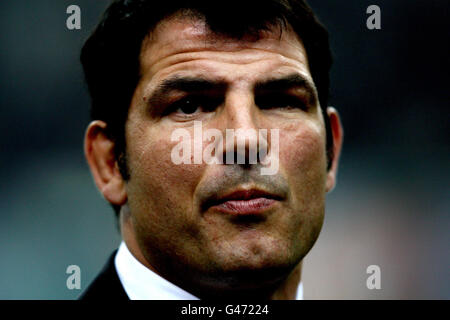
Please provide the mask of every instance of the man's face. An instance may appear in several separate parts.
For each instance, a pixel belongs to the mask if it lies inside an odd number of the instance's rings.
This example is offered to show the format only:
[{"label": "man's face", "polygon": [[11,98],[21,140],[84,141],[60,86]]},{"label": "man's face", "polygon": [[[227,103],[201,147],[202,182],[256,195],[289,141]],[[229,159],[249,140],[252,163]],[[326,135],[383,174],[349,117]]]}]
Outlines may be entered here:
[{"label": "man's face", "polygon": [[[133,97],[126,126],[127,163],[131,178],[126,184],[129,213],[128,224],[143,256],[156,271],[170,278],[195,274],[194,282],[205,283],[218,276],[233,279],[234,275],[241,275],[244,280],[261,272],[281,275],[294,268],[312,247],[319,234],[323,222],[327,175],[326,166],[326,144],[324,123],[303,45],[293,31],[283,31],[281,39],[278,31],[264,33],[259,40],[247,38],[238,41],[210,33],[202,21],[172,19],[162,22],[143,43],[140,59],[142,76]],[[261,175],[261,165],[219,164],[175,164],[171,157],[172,150],[180,142],[171,140],[172,131],[179,128],[185,128],[194,140],[194,121],[201,121],[203,131],[216,128],[226,137],[225,129],[267,129],[268,135],[266,143],[269,151],[273,147],[272,130],[279,129],[279,169],[274,175]],[[255,190],[267,192],[270,200],[257,208],[256,212],[230,212],[212,202],[233,192]],[[204,140],[203,148],[212,142]]]}]

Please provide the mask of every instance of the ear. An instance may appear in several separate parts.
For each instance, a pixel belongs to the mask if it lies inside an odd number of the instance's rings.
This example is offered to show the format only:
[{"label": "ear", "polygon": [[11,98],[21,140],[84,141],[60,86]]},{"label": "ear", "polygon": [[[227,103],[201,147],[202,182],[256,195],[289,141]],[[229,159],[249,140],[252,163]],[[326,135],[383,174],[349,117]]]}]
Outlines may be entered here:
[{"label": "ear", "polygon": [[339,160],[340,155],[343,141],[343,128],[340,120],[339,115],[336,109],[332,107],[327,107],[327,114],[329,118],[331,131],[333,139],[333,157],[331,166],[327,173],[326,190],[328,193],[335,187]]},{"label": "ear", "polygon": [[107,126],[105,122],[96,120],[90,123],[86,131],[84,145],[85,155],[96,185],[99,190],[107,201],[114,205],[121,206],[126,203],[127,199],[125,184],[119,170],[114,151],[114,143],[107,135],[105,130]]}]

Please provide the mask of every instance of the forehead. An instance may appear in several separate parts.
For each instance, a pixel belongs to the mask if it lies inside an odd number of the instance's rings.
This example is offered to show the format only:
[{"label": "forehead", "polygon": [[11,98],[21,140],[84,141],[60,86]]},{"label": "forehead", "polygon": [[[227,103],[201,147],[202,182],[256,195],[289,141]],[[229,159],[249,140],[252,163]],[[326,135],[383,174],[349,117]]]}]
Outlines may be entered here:
[{"label": "forehead", "polygon": [[295,71],[312,80],[310,76],[306,52],[301,40],[288,24],[282,31],[277,27],[261,32],[257,40],[250,35],[237,39],[214,33],[210,30],[204,21],[198,18],[173,17],[161,21],[149,35],[143,41],[140,55],[141,75],[141,80],[150,80],[154,78],[166,78],[169,74],[187,71],[193,73],[206,73],[212,76],[219,75],[221,69],[233,70],[235,75],[241,70],[248,74],[252,67],[258,68],[260,76],[266,72],[291,73]]}]

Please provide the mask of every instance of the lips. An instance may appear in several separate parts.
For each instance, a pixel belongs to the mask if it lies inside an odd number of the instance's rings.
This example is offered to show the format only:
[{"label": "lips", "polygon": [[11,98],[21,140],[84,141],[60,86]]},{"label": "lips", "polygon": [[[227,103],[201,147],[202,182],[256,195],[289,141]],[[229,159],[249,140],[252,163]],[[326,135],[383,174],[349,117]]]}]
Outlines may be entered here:
[{"label": "lips", "polygon": [[207,208],[208,208],[235,215],[254,215],[261,214],[268,210],[275,205],[277,201],[281,200],[281,197],[258,189],[252,189],[248,190],[237,190],[218,197],[214,197],[207,201]]}]

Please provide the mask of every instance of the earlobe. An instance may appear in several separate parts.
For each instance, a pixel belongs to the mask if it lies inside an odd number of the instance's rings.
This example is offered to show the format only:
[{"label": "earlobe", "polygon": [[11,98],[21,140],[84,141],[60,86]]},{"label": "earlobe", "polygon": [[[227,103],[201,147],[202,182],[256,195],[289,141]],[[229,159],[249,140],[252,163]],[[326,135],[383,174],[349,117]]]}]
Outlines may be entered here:
[{"label": "earlobe", "polygon": [[97,120],[90,123],[86,131],[84,148],[87,161],[97,187],[107,201],[114,205],[118,205],[120,206],[126,203],[127,197],[125,184],[117,165],[114,150],[114,142],[106,135],[106,123],[102,121]]},{"label": "earlobe", "polygon": [[331,166],[327,173],[326,190],[328,193],[335,187],[339,160],[340,155],[343,141],[343,128],[340,119],[339,115],[336,109],[332,107],[327,107],[327,114],[329,118],[331,131],[333,139],[333,157],[332,161]]}]

